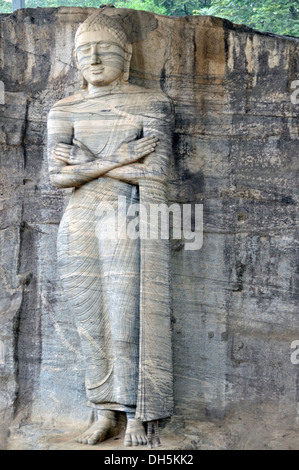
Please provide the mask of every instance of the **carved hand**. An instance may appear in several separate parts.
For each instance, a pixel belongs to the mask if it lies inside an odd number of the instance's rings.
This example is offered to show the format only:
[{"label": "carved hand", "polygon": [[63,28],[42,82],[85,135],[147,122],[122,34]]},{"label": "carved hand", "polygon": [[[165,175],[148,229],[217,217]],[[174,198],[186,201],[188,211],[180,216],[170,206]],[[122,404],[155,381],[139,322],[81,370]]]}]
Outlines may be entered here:
[{"label": "carved hand", "polygon": [[54,158],[65,163],[69,165],[78,165],[86,163],[93,161],[95,157],[91,151],[81,142],[76,139],[73,139],[73,145],[61,143],[58,143],[54,151]]},{"label": "carved hand", "polygon": [[[73,141],[74,145],[59,143],[56,146],[53,155],[55,160],[64,164],[59,169],[55,168],[50,172],[52,184],[59,188],[74,187],[79,187],[83,184],[106,174],[109,176],[126,181],[133,184],[140,179],[144,178],[148,174],[149,169],[145,163],[138,163],[139,160],[145,157],[150,158],[154,156],[155,148],[159,139],[152,135],[134,141],[123,143],[115,153],[109,156],[109,160],[104,160],[95,157],[91,151],[79,141],[75,139]],[[112,173],[109,173],[114,171],[120,170],[120,175]],[[135,176],[136,171],[135,166],[139,170]]]},{"label": "carved hand", "polygon": [[146,163],[138,163],[138,162],[131,165],[119,167],[112,170],[106,173],[106,176],[124,181],[131,184],[138,185],[142,180],[149,179],[160,181],[165,181],[165,175],[161,169],[158,165],[151,165]]},{"label": "carved hand", "polygon": [[124,165],[130,163],[135,162],[147,156],[155,151],[155,148],[159,139],[152,135],[143,138],[126,143],[123,143],[115,153],[115,156],[119,164]]}]

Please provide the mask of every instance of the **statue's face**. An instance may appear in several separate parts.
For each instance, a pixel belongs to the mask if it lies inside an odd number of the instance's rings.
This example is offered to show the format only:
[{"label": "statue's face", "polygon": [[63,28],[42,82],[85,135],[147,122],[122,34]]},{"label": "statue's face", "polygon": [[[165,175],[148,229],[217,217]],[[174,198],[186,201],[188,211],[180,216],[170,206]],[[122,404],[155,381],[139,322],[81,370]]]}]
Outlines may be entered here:
[{"label": "statue's face", "polygon": [[82,33],[78,38],[76,44],[76,50],[79,66],[82,73],[87,82],[95,86],[103,86],[115,82],[122,77],[124,69],[126,53],[122,46],[117,41],[114,35],[105,29],[104,29],[100,31],[93,31]]}]

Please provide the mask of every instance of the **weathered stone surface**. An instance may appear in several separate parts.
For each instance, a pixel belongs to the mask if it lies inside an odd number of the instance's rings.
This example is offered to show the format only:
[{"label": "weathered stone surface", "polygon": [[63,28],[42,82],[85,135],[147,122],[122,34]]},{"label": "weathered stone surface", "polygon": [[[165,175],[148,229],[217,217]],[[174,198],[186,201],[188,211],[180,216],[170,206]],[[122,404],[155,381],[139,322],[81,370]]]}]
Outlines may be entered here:
[{"label": "weathered stone surface", "polygon": [[[71,310],[75,317],[86,369],[86,394],[89,405],[95,410],[96,420],[79,439],[80,443],[94,445],[119,432],[117,422],[121,414],[126,413],[127,421],[125,436],[125,446],[139,445],[150,444],[153,426],[149,423],[147,435],[143,422],[154,422],[154,439],[158,439],[157,421],[172,416],[174,410],[170,278],[170,244],[168,239],[144,239],[140,234],[155,228],[142,209],[167,202],[167,171],[172,152],[172,141],[174,126],[174,109],[166,94],[128,83],[132,48],[120,21],[100,10],[86,19],[77,30],[75,38],[75,59],[84,80],[84,88],[79,92],[55,103],[48,116],[48,155],[50,182],[58,188],[75,188],[63,216],[58,231],[57,256],[60,279]],[[127,211],[136,214],[137,207],[140,214],[132,234]]]},{"label": "weathered stone surface", "polygon": [[[169,193],[172,201],[204,203],[204,241],[201,251],[187,251],[178,243],[173,249],[172,264],[176,415],[165,427],[170,432],[179,432],[194,448],[298,448],[295,436],[298,424],[299,366],[291,363],[291,342],[299,338],[297,322],[298,310],[297,228],[298,182],[297,178],[299,114],[298,106],[291,103],[291,84],[299,74],[299,40],[262,33],[215,18],[205,17],[167,18],[144,12],[120,10],[133,43],[131,74],[132,83],[163,91],[174,101],[176,114],[175,139]],[[0,390],[1,436],[4,448],[8,428],[14,420],[9,448],[48,447],[44,443],[49,429],[83,428],[89,418],[84,403],[84,369],[75,326],[59,284],[56,268],[56,241],[58,224],[68,197],[65,191],[55,189],[49,182],[46,155],[46,120],[48,112],[55,102],[78,89],[79,76],[72,55],[75,30],[93,9],[62,8],[25,10],[0,17],[0,78],[5,84],[5,105],[1,105],[0,130],[1,167],[0,272]]]}]

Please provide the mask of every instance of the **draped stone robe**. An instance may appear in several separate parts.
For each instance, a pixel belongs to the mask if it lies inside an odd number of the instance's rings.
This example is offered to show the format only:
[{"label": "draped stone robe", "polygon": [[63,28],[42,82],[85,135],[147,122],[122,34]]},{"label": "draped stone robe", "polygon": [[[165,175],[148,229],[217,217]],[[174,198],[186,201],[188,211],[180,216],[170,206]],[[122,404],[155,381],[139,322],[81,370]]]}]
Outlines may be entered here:
[{"label": "draped stone robe", "polygon": [[[52,152],[57,143],[72,144],[74,138],[80,141],[100,159],[108,160],[122,143],[154,134],[160,140],[155,152],[154,167],[159,175],[156,179],[149,178],[134,185],[104,175],[75,188],[61,221],[58,236],[58,265],[63,288],[75,318],[86,366],[86,391],[89,402],[93,407],[122,411],[136,410],[136,416],[144,421],[170,416],[173,411],[173,397],[171,343],[169,277],[169,253],[167,240],[131,239],[126,233],[126,212],[130,204],[142,203],[147,209],[151,203],[166,203],[166,177],[169,158],[172,148],[173,113],[170,101],[164,94],[128,84],[122,84],[118,89],[108,92],[99,88],[99,93],[91,96],[85,91],[60,101],[51,109],[48,120],[48,146],[50,175],[58,173],[65,164],[54,160]],[[106,236],[111,229],[116,212],[118,223],[118,237],[113,238]],[[149,219],[139,220],[139,230],[145,233],[149,227]],[[126,204],[119,205],[119,196]],[[106,208],[115,208],[114,214]]]}]

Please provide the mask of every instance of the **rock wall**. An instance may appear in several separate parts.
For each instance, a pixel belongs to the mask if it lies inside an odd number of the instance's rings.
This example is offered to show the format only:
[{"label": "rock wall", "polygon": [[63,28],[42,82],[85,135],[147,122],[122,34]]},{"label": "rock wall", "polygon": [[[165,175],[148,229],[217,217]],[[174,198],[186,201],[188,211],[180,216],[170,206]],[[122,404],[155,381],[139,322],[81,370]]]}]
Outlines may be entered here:
[{"label": "rock wall", "polygon": [[[202,203],[204,212],[204,239],[201,251],[187,251],[179,244],[173,246],[172,263],[176,415],[166,425],[170,432],[178,431],[195,448],[299,448],[296,438],[298,420],[299,366],[291,363],[291,342],[298,339],[298,244],[297,231],[299,107],[291,103],[292,83],[299,74],[299,39],[263,33],[213,17],[166,17],[130,10],[117,10],[133,43],[131,82],[166,92],[175,103],[176,125],[173,157],[169,186],[170,201]],[[78,8],[20,10],[11,15],[0,15],[0,79],[5,85],[5,104],[0,106],[0,190],[0,414],[2,447],[6,448],[9,425],[12,435],[10,447],[41,448],[41,439],[36,431],[21,433],[34,424],[48,429],[77,428],[86,425],[90,414],[85,405],[84,367],[73,319],[61,290],[56,270],[56,236],[59,221],[70,192],[52,188],[48,177],[46,155],[46,120],[48,111],[57,100],[78,90],[79,77],[73,58],[73,38],[78,25],[94,10]]]}]

